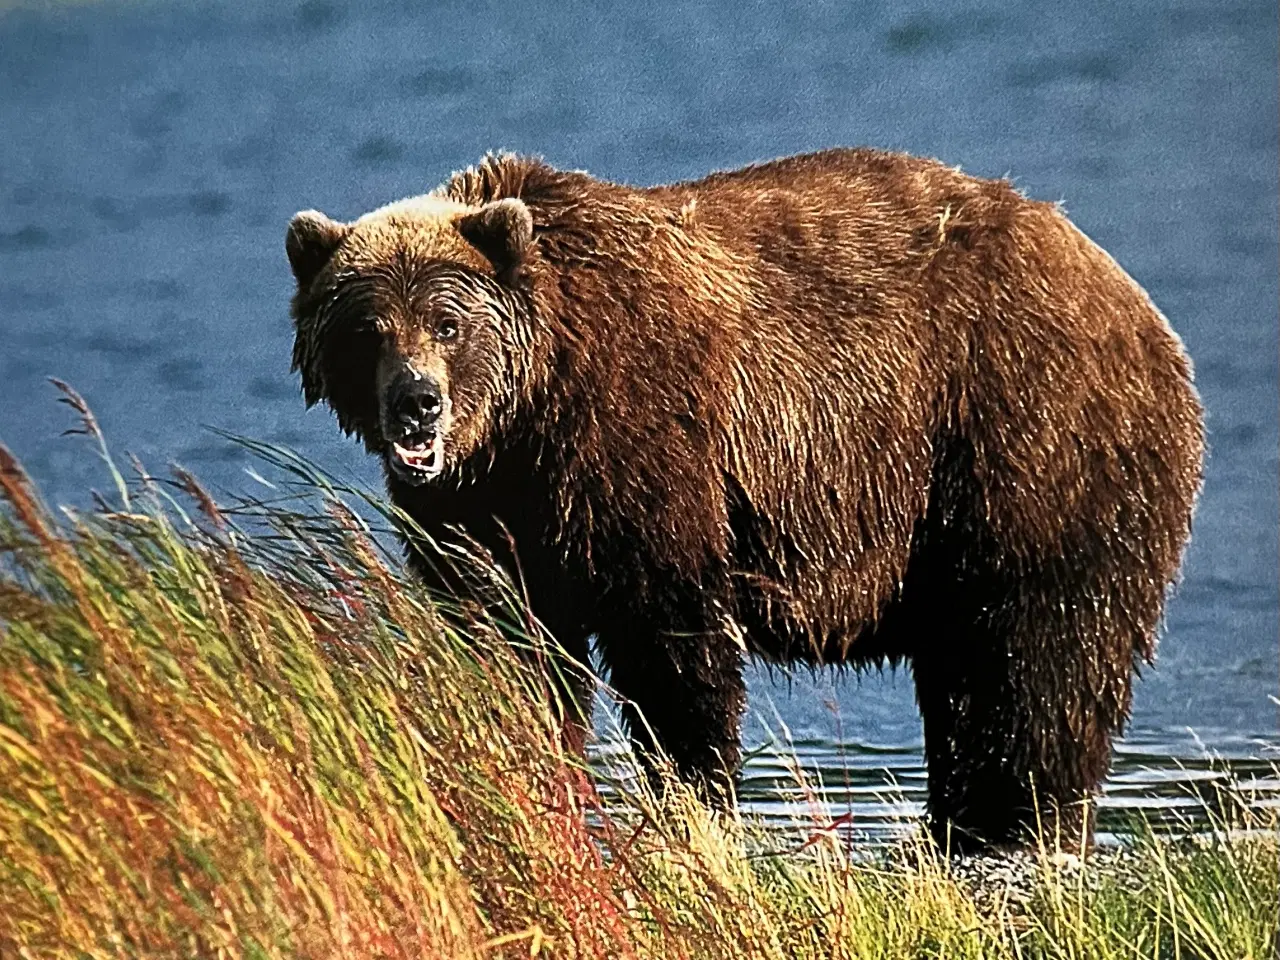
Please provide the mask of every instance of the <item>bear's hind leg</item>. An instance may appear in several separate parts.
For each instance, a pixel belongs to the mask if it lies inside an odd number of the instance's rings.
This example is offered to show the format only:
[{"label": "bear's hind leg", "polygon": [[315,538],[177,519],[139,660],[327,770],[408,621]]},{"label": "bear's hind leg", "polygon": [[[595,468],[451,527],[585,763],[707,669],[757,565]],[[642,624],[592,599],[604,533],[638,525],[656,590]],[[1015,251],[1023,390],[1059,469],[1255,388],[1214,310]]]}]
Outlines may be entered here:
[{"label": "bear's hind leg", "polygon": [[1036,575],[986,584],[990,589],[975,591],[913,656],[913,671],[924,725],[928,768],[930,829],[940,846],[954,853],[1039,842],[1073,851],[1092,841],[1092,799],[1110,767],[1112,737],[1120,730],[1128,714],[1135,643],[1131,622],[1108,616],[1097,592],[1075,591],[1070,596],[1091,598],[1083,603],[1064,599],[1073,578],[1060,561]]}]

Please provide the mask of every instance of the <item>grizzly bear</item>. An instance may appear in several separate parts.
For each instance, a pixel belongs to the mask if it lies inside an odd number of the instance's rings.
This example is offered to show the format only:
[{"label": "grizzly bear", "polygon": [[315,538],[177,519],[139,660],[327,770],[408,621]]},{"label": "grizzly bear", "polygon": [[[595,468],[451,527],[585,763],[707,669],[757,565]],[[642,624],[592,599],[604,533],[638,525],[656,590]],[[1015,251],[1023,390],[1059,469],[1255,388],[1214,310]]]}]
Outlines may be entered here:
[{"label": "grizzly bear", "polygon": [[[1109,768],[1111,740],[1127,721],[1135,666],[1152,658],[1164,599],[1178,569],[1202,475],[1203,417],[1182,343],[1139,286],[1052,204],[1030,201],[1005,181],[978,179],[936,162],[863,148],[782,159],[675,185],[635,189],[514,155],[491,155],[428,194],[389,205],[344,225],[311,210],[293,217],[285,246],[296,280],[294,360],[308,405],[323,400],[384,464],[390,498],[435,539],[463,530],[522,580],[533,612],[577,664],[594,641],[641,753],[660,747],[683,777],[724,802],[739,765],[746,659],[813,665],[909,664],[924,724],[930,830],[955,852],[1050,837],[1078,845],[1092,830],[1087,802]],[[421,574],[442,583],[440,567],[410,548]],[[586,710],[585,676],[569,682]]]}]

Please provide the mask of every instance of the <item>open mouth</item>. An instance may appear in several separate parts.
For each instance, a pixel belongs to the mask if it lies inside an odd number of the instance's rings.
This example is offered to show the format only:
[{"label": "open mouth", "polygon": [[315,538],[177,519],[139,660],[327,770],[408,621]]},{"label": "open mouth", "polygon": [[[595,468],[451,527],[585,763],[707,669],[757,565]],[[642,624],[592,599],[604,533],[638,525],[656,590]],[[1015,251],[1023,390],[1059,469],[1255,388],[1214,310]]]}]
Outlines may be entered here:
[{"label": "open mouth", "polygon": [[402,437],[392,443],[388,459],[391,465],[401,477],[413,483],[423,483],[432,479],[442,472],[444,465],[443,437],[438,431],[425,431]]}]

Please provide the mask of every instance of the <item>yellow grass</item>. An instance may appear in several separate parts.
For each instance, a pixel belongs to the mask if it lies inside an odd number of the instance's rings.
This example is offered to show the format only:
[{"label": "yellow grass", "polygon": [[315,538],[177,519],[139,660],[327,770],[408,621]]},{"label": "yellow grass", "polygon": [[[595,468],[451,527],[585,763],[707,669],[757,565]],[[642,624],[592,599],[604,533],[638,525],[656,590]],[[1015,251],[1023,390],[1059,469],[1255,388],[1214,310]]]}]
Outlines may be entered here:
[{"label": "yellow grass", "polygon": [[452,554],[477,585],[471,598],[427,598],[320,477],[283,452],[258,449],[298,480],[288,501],[220,509],[184,474],[174,483],[121,481],[111,507],[54,520],[7,451],[0,458],[0,957],[895,957],[1270,957],[1275,946],[1278,884],[1276,820],[1233,807],[1195,842],[1171,843],[1140,832],[1124,875],[1095,875],[1041,863],[1026,908],[988,889],[981,906],[923,841],[897,856],[851,857],[819,819],[786,836],[706,809],[672,781],[657,796],[641,777],[605,805],[574,758],[564,756],[543,690],[555,657],[506,581],[479,557]]}]

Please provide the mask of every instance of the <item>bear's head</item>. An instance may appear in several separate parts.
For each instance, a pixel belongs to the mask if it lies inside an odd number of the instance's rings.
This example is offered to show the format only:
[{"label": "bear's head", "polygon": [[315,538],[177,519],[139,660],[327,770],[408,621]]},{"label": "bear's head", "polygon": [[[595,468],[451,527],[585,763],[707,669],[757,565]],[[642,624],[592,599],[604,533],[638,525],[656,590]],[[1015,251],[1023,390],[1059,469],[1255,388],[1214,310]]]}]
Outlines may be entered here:
[{"label": "bear's head", "polygon": [[398,479],[414,485],[430,482],[466,460],[490,439],[521,387],[517,380],[526,361],[532,308],[529,267],[533,244],[532,216],[523,201],[509,197],[477,207],[430,195],[395,203],[345,225],[312,210],[295,215],[286,234],[286,252],[299,288],[292,302],[295,324],[294,369],[300,372],[307,406],[323,400],[333,409],[343,430],[360,437]]}]

